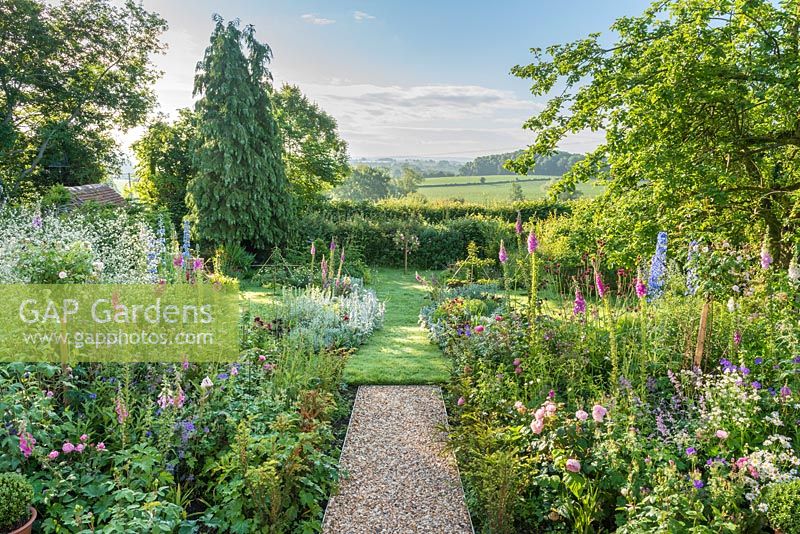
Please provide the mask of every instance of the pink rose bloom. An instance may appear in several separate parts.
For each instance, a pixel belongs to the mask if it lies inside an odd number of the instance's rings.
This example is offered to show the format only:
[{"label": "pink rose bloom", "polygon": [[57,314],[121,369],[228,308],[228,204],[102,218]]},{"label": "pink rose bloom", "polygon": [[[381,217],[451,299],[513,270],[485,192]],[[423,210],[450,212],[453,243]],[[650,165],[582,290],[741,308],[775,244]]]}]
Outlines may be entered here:
[{"label": "pink rose bloom", "polygon": [[48,458],[52,460],[57,458],[58,457],[60,453],[56,450],[52,450],[48,455]]},{"label": "pink rose bloom", "polygon": [[482,333],[484,330],[485,329],[483,325],[477,325],[474,330],[477,333]]},{"label": "pink rose bloom", "polygon": [[578,410],[575,414],[576,419],[580,421],[586,421],[588,418],[589,414],[585,411],[581,409],[582,410]]},{"label": "pink rose bloom", "polygon": [[81,442],[85,442],[88,441],[88,435],[86,434],[82,434],[79,439],[80,439]]},{"label": "pink rose bloom", "polygon": [[48,390],[46,393],[46,397],[49,398],[53,398],[54,394],[54,392]]},{"label": "pink rose bloom", "polygon": [[516,366],[520,366],[521,364],[521,359],[517,358],[515,360],[514,358],[513,365]]},{"label": "pink rose bloom", "polygon": [[604,418],[607,414],[607,409],[600,405],[594,405],[592,409],[592,417],[595,421],[599,423],[603,422]]},{"label": "pink rose bloom", "polygon": [[542,406],[536,410],[534,415],[537,420],[543,420],[546,414],[545,410]]},{"label": "pink rose bloom", "polygon": [[576,473],[580,471],[581,470],[581,466],[580,461],[576,459],[571,458],[566,461],[566,468],[569,472]]},{"label": "pink rose bloom", "polygon": [[62,446],[62,451],[65,453],[70,453],[74,451],[75,450],[75,446],[69,442],[67,440]]},{"label": "pink rose bloom", "polygon": [[499,322],[503,320],[503,317],[500,315],[496,315],[495,318],[495,320]]},{"label": "pink rose bloom", "polygon": [[81,453],[83,452],[85,448],[85,444],[81,443],[77,445],[74,450],[79,453]]},{"label": "pink rose bloom", "polygon": [[522,373],[523,370],[522,369],[519,365],[518,367],[515,367],[514,373],[518,375]]},{"label": "pink rose bloom", "polygon": [[97,443],[96,447],[95,447],[97,451],[102,451],[106,450],[106,445],[105,447],[104,442],[101,442]]},{"label": "pink rose bloom", "polygon": [[543,430],[544,426],[544,421],[541,419],[536,418],[530,423],[530,427],[533,433],[538,435],[539,433],[540,435]]},{"label": "pink rose bloom", "polygon": [[553,415],[556,411],[558,406],[554,403],[549,401],[545,403],[545,410],[548,416],[549,415]]},{"label": "pink rose bloom", "polygon": [[729,435],[727,431],[720,429],[721,430],[717,430],[715,434],[717,438],[718,438],[722,440],[727,439]]},{"label": "pink rose bloom", "polygon": [[459,406],[463,406],[465,403],[466,402],[464,398],[462,397],[460,397],[457,401],[457,405]]},{"label": "pink rose bloom", "polygon": [[737,459],[735,463],[736,467],[740,469],[746,465],[748,461],[748,458],[744,457],[740,457],[742,458]]},{"label": "pink rose bloom", "polygon": [[526,413],[526,408],[524,404],[520,401],[516,401],[513,407],[517,410],[516,411],[522,414]]},{"label": "pink rose bloom", "polygon": [[266,356],[262,354],[258,356],[259,361],[264,361],[266,360]]}]

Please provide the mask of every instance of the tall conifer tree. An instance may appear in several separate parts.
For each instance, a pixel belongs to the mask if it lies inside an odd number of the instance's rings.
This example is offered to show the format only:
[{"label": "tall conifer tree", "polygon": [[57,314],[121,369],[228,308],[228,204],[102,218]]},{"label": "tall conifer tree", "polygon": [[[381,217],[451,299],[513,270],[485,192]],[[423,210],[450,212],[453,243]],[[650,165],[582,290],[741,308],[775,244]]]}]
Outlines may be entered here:
[{"label": "tall conifer tree", "polygon": [[200,240],[217,245],[241,245],[255,249],[265,249],[282,243],[286,239],[292,214],[290,190],[282,158],[282,140],[273,112],[270,96],[271,74],[267,68],[272,56],[269,46],[256,40],[254,26],[248,25],[241,31],[238,19],[226,24],[218,14],[213,19],[216,24],[202,61],[197,64],[194,93],[202,96],[197,103],[199,141],[196,156],[198,175],[188,185],[187,201],[196,220]]}]

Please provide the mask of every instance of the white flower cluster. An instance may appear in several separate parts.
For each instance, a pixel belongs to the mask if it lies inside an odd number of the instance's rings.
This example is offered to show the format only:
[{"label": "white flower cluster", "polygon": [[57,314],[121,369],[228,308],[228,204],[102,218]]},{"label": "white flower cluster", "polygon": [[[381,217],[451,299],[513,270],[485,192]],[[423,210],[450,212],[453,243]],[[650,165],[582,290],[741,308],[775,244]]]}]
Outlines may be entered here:
[{"label": "white flower cluster", "polygon": [[27,248],[37,248],[43,250],[50,248],[64,249],[75,243],[83,243],[92,255],[92,267],[101,283],[137,283],[152,282],[153,275],[148,274],[147,263],[148,243],[154,240],[153,231],[143,222],[121,210],[117,210],[114,217],[104,216],[89,216],[80,212],[57,213],[53,212],[39,213],[38,208],[7,207],[0,211],[0,283],[27,283],[31,281],[17,267],[21,252]]}]

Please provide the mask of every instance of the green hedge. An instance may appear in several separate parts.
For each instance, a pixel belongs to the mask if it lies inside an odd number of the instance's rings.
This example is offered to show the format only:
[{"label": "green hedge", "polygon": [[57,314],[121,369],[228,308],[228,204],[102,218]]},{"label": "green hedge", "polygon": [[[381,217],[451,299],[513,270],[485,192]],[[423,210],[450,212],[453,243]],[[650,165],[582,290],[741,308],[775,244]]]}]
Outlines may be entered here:
[{"label": "green hedge", "polygon": [[441,269],[465,257],[468,243],[474,241],[478,246],[482,256],[497,257],[500,239],[505,239],[509,246],[516,242],[514,224],[519,209],[524,221],[541,219],[557,213],[568,213],[567,205],[539,201],[518,203],[491,207],[453,202],[445,203],[424,203],[390,200],[374,203],[330,202],[308,211],[300,218],[295,249],[306,252],[312,240],[316,240],[318,250],[325,250],[326,244],[333,238],[369,265],[384,266],[403,266],[403,251],[394,243],[394,236],[399,231],[411,233],[419,237],[420,247],[409,256],[409,265],[418,269]]},{"label": "green hedge", "polygon": [[333,220],[348,218],[359,215],[372,220],[405,219],[416,218],[429,223],[437,223],[457,219],[477,216],[494,217],[507,222],[514,222],[519,211],[524,221],[531,219],[543,219],[551,215],[570,213],[569,204],[547,200],[523,201],[503,204],[485,205],[453,201],[425,202],[400,198],[402,199],[387,199],[375,202],[333,201],[320,204],[314,210]]}]

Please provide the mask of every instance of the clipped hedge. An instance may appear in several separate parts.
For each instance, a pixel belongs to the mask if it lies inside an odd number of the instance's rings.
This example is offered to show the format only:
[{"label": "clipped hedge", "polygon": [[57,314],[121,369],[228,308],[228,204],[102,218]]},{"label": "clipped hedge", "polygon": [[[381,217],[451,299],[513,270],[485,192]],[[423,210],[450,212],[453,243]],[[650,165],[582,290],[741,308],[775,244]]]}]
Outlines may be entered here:
[{"label": "clipped hedge", "polygon": [[543,219],[549,216],[570,213],[569,204],[548,200],[534,200],[488,205],[468,203],[457,201],[424,202],[413,199],[400,198],[380,200],[376,202],[368,201],[359,202],[342,200],[326,202],[314,209],[329,219],[336,220],[360,215],[371,220],[404,219],[417,218],[429,223],[438,223],[456,219],[478,216],[497,218],[507,222],[514,222],[519,211],[524,221],[532,219]]},{"label": "clipped hedge", "polygon": [[442,269],[465,256],[468,243],[473,241],[477,244],[481,255],[487,257],[497,257],[500,239],[505,239],[508,244],[515,242],[514,225],[518,209],[524,221],[542,219],[558,213],[568,213],[568,205],[543,201],[523,202],[505,205],[487,206],[454,202],[438,203],[426,203],[397,200],[386,200],[375,203],[331,202],[305,213],[299,222],[295,249],[305,251],[312,240],[317,240],[317,248],[323,247],[332,238],[370,265],[399,267],[403,265],[403,252],[393,239],[398,231],[417,235],[421,245],[409,256],[409,266],[418,269]]}]

